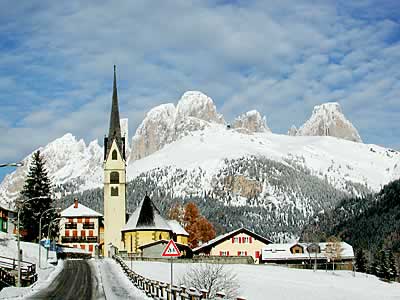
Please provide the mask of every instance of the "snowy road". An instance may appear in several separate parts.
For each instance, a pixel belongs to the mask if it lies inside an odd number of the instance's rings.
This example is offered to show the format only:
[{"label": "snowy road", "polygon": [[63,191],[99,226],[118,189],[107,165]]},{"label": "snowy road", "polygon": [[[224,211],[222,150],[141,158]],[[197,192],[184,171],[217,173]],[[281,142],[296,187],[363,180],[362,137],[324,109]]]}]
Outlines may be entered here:
[{"label": "snowy road", "polygon": [[93,283],[91,267],[88,260],[66,260],[64,265],[64,269],[60,273],[48,287],[27,298],[30,299],[98,299],[95,297],[96,293],[95,287]]},{"label": "snowy road", "polygon": [[48,287],[26,298],[27,299],[61,299],[65,300],[72,299],[77,300],[82,299],[86,300],[95,299],[104,299],[108,300],[131,299],[135,300],[148,299],[145,294],[136,288],[128,279],[123,272],[120,266],[110,259],[104,259],[100,260],[66,260],[63,269]]}]

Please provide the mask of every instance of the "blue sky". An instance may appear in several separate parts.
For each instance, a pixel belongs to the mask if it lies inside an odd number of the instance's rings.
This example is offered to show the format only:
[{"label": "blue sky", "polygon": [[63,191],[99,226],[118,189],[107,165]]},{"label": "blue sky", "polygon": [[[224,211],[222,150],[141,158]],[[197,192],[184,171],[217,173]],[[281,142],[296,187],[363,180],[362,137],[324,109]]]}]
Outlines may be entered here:
[{"label": "blue sky", "polygon": [[[14,1],[2,0],[0,15],[0,162],[18,161],[35,149],[69,132],[88,142],[97,138],[100,142],[107,129],[111,101],[112,65],[117,64],[121,115],[129,118],[132,135],[148,110],[158,104],[177,101],[186,90],[200,90],[215,100],[218,111],[228,120],[247,110],[256,109],[266,116],[269,127],[276,133],[285,133],[292,124],[299,126],[310,116],[313,106],[328,101],[339,101],[348,119],[355,125],[364,141],[400,149],[400,34],[400,5],[399,1],[210,1],[96,1],[94,5],[84,1]],[[0,178],[12,169],[1,169]]]}]

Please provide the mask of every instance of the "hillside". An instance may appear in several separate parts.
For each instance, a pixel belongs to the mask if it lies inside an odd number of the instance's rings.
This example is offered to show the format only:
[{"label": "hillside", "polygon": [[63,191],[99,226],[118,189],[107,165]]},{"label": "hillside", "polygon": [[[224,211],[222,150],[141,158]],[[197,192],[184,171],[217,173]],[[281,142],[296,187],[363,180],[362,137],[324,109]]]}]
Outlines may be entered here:
[{"label": "hillside", "polygon": [[387,184],[379,193],[365,197],[344,199],[333,210],[317,215],[312,224],[306,227],[302,235],[303,239],[309,240],[313,239],[313,236],[340,235],[342,239],[348,242],[358,249],[360,248],[367,249],[373,252],[382,248],[396,252],[400,252],[400,179]]}]

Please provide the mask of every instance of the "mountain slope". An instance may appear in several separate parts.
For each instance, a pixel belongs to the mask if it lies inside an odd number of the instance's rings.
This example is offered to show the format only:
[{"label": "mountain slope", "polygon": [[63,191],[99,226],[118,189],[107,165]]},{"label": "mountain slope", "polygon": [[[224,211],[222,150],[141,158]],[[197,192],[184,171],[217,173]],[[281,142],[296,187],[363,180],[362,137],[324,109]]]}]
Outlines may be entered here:
[{"label": "mountain slope", "polygon": [[383,248],[392,250],[400,253],[400,178],[384,186],[382,190],[377,194],[359,198],[351,198],[343,200],[333,209],[317,215],[314,219],[313,224],[307,225],[301,237],[306,240],[313,240],[313,234],[321,235],[340,235],[344,240],[349,242],[356,248],[360,248],[367,249],[374,252]]}]

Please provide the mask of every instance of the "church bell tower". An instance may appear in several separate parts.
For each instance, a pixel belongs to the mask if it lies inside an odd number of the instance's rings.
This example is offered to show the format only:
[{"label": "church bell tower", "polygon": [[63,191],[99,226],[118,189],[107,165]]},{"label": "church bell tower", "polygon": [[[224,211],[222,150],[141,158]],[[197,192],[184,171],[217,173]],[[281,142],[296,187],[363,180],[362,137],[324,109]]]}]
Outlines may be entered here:
[{"label": "church bell tower", "polygon": [[121,130],[118,103],[116,76],[116,68],[114,64],[114,76],[113,87],[112,104],[108,137],[104,137],[104,256],[108,256],[111,244],[120,250],[124,250],[121,233],[122,228],[126,222],[126,168],[125,145],[125,137],[121,137]]}]

